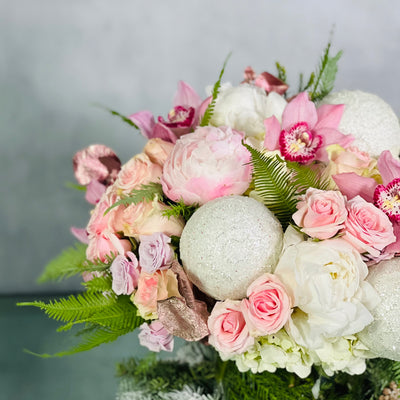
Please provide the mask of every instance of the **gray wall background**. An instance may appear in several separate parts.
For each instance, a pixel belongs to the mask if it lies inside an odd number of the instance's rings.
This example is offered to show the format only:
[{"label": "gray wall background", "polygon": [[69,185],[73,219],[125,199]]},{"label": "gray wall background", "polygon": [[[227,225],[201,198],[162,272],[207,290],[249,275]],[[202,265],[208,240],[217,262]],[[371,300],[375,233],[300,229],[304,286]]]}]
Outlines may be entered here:
[{"label": "gray wall background", "polygon": [[359,89],[378,94],[391,104],[399,116],[400,112],[399,79],[400,2],[393,0],[339,0],[328,2],[317,0],[302,1],[222,0],[183,1],[73,0],[65,1],[43,0],[1,0],[0,5],[0,246],[0,294],[12,294],[63,291],[79,288],[78,280],[70,280],[61,285],[37,285],[35,281],[46,262],[75,241],[69,233],[70,225],[85,226],[91,209],[80,193],[66,188],[63,183],[73,180],[71,158],[76,151],[92,143],[103,143],[113,148],[124,162],[141,149],[145,141],[134,131],[114,117],[91,105],[96,101],[127,114],[146,109],[165,116],[169,110],[178,79],[189,82],[203,97],[205,86],[215,82],[225,56],[233,50],[224,80],[239,83],[245,66],[252,65],[256,71],[274,71],[274,62],[278,60],[287,67],[289,82],[297,86],[299,72],[310,73],[316,65],[334,25],[333,51],[344,50],[337,79],[337,89]]}]

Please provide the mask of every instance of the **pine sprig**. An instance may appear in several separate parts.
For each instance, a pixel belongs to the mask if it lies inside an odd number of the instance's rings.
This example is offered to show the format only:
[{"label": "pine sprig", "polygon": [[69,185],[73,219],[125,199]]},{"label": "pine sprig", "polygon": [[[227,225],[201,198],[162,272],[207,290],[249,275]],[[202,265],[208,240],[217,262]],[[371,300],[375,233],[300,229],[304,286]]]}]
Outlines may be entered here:
[{"label": "pine sprig", "polygon": [[199,205],[197,204],[190,205],[186,205],[181,199],[178,203],[168,203],[168,204],[170,208],[163,210],[162,215],[168,218],[168,219],[172,217],[180,217],[184,218],[185,221],[188,221],[196,210],[198,209]]},{"label": "pine sprig", "polygon": [[160,183],[155,182],[151,182],[148,184],[142,184],[140,188],[132,190],[129,195],[126,195],[116,202],[105,211],[104,214],[105,215],[114,208],[123,205],[128,206],[132,204],[136,205],[142,202],[150,202],[157,198],[162,199],[164,195],[163,194],[162,187]]},{"label": "pine sprig", "polygon": [[75,247],[71,247],[65,250],[57,257],[48,263],[38,281],[38,283],[42,283],[50,281],[60,281],[66,278],[68,278],[81,273],[85,271],[86,255],[86,250],[87,246],[78,242]]},{"label": "pine sprig", "polygon": [[217,81],[214,85],[212,93],[212,99],[205,112],[203,116],[199,125],[202,126],[206,126],[210,124],[211,119],[213,115],[216,102],[220,89],[221,85],[221,81],[228,61],[231,55],[231,53],[229,53],[224,62],[223,67],[220,73],[219,77]]}]

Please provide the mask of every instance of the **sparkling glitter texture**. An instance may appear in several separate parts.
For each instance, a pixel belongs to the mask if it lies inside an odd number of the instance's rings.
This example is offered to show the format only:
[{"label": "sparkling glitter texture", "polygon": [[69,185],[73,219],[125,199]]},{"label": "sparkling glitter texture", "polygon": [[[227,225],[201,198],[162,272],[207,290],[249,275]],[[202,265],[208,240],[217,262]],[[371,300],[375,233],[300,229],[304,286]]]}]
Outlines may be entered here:
[{"label": "sparkling glitter texture", "polygon": [[230,196],[216,199],[207,203],[197,210],[187,223],[182,234],[180,242],[181,260],[190,280],[205,293],[218,300],[231,299],[240,299],[246,296],[246,290],[250,283],[265,272],[270,272],[277,262],[282,248],[283,238],[282,228],[279,222],[271,212],[262,204],[251,198],[240,196]]},{"label": "sparkling glitter texture", "polygon": [[378,96],[360,91],[345,91],[335,92],[325,97],[322,103],[331,104],[345,104],[345,110],[338,129],[343,133],[348,134],[352,134],[355,138],[353,145],[358,147],[360,150],[365,151],[374,156],[379,156],[382,151],[389,149],[395,157],[399,157],[400,147],[400,127],[398,118],[390,106]]},{"label": "sparkling glitter texture", "polygon": [[381,303],[371,312],[375,320],[358,334],[360,340],[367,345],[375,356],[400,361],[400,283],[400,258],[397,257],[387,261],[383,261],[376,265],[369,268],[369,273],[367,280],[375,289],[378,293],[381,299]]}]

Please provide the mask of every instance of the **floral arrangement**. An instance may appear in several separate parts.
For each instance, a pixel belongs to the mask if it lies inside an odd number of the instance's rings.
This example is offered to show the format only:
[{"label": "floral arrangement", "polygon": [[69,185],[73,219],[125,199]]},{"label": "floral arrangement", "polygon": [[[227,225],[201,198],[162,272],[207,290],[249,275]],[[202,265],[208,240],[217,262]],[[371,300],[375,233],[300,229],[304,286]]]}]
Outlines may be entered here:
[{"label": "floral arrangement", "polygon": [[[298,91],[289,95],[285,69],[277,63],[278,77],[266,72],[257,75],[250,66],[245,70],[243,82],[236,86],[221,83],[226,62],[209,96],[203,100],[187,83],[179,82],[172,109],[164,119],[144,110],[126,117],[110,109],[148,139],[143,151],[123,165],[111,148],[96,144],[77,152],[72,161],[79,189],[85,190],[86,200],[94,206],[87,227],[70,229],[81,243],[67,250],[47,266],[40,281],[59,280],[77,274],[83,275],[84,293],[44,303],[39,301],[22,304],[40,307],[50,317],[63,322],[60,331],[82,324],[81,344],[56,356],[87,350],[139,328],[139,342],[153,352],[173,350],[175,336],[198,345],[215,355],[203,357],[197,366],[213,362],[213,379],[220,384],[203,393],[195,390],[185,398],[275,398],[272,388],[284,398],[331,398],[339,384],[335,379],[340,376],[343,393],[350,397],[350,378],[373,376],[372,370],[386,373],[352,398],[371,398],[400,375],[400,342],[398,313],[400,309],[400,199],[400,129],[398,119],[388,105],[376,96],[356,91],[332,92],[340,53],[332,57],[327,46],[319,66],[306,83],[301,79]],[[149,398],[171,398],[164,394],[150,394],[148,388],[141,393]],[[134,372],[138,383],[150,379]]]}]

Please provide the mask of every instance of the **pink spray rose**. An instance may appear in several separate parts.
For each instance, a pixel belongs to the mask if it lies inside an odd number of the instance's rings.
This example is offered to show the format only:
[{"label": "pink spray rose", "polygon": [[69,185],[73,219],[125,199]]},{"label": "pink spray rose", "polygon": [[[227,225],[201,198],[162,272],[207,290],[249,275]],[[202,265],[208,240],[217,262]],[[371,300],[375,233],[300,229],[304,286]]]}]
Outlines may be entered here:
[{"label": "pink spray rose", "polygon": [[226,300],[225,301],[216,303],[208,320],[208,327],[210,332],[209,343],[213,346],[220,352],[228,355],[233,354],[240,354],[245,352],[250,346],[254,344],[254,338],[249,335],[249,333],[242,310],[240,301]]},{"label": "pink spray rose", "polygon": [[172,151],[175,145],[170,142],[165,141],[159,138],[155,138],[149,140],[146,144],[143,151],[149,157],[152,162],[161,166],[162,167]]},{"label": "pink spray rose", "polygon": [[227,127],[214,127],[208,126],[198,128],[192,133],[182,136],[177,142],[170,156],[165,163],[161,180],[164,192],[171,200],[178,201],[182,199],[185,204],[202,204],[219,197],[235,194],[243,194],[247,189],[251,180],[250,154],[242,144],[244,134]]},{"label": "pink spray rose", "polygon": [[249,331],[251,336],[263,336],[278,332],[288,320],[291,313],[291,300],[284,286],[278,278],[271,274],[265,273],[257,279],[248,287],[247,292],[248,299],[242,300],[242,308]]},{"label": "pink spray rose", "polygon": [[139,277],[138,286],[137,290],[133,296],[133,303],[137,306],[140,316],[145,319],[155,319],[158,317],[157,312],[157,300],[164,300],[172,296],[181,297],[181,296],[178,290],[178,282],[176,276],[171,269],[157,271],[153,274],[149,274],[142,270]]},{"label": "pink spray rose", "polygon": [[110,271],[112,275],[112,290],[118,295],[128,295],[132,294],[138,283],[139,273],[138,266],[138,262],[136,256],[131,252],[126,252],[128,258],[122,255],[118,255],[114,260],[110,268]]},{"label": "pink spray rose", "polygon": [[313,188],[309,188],[297,206],[298,211],[295,212],[292,217],[294,221],[298,226],[303,228],[302,231],[311,237],[323,240],[333,237],[344,225],[343,224],[347,216],[347,212],[345,204],[345,199],[339,191],[326,191]]},{"label": "pink spray rose", "polygon": [[139,255],[140,265],[145,272],[153,273],[157,270],[162,269],[167,269],[170,267],[174,257],[174,253],[170,245],[172,239],[165,234],[158,232],[151,235],[140,235]]},{"label": "pink spray rose", "polygon": [[151,182],[157,182],[161,176],[162,168],[157,164],[152,163],[147,155],[143,153],[137,155],[123,165],[121,170],[115,183],[117,192],[128,193],[133,189],[139,189],[142,184],[147,184]]},{"label": "pink spray rose", "polygon": [[365,200],[361,196],[356,196],[347,203],[348,213],[348,217],[345,223],[344,234],[344,238],[354,246],[356,250],[362,253],[368,253],[374,257],[378,257],[383,249],[390,244],[397,241],[393,231],[393,226],[388,217],[384,212]]},{"label": "pink spray rose", "polygon": [[144,323],[139,327],[140,331],[138,335],[139,341],[142,346],[147,347],[150,351],[155,352],[160,352],[161,350],[170,352],[173,351],[174,343],[174,339],[173,335],[168,332],[164,327],[160,321],[156,320],[150,324]]}]

